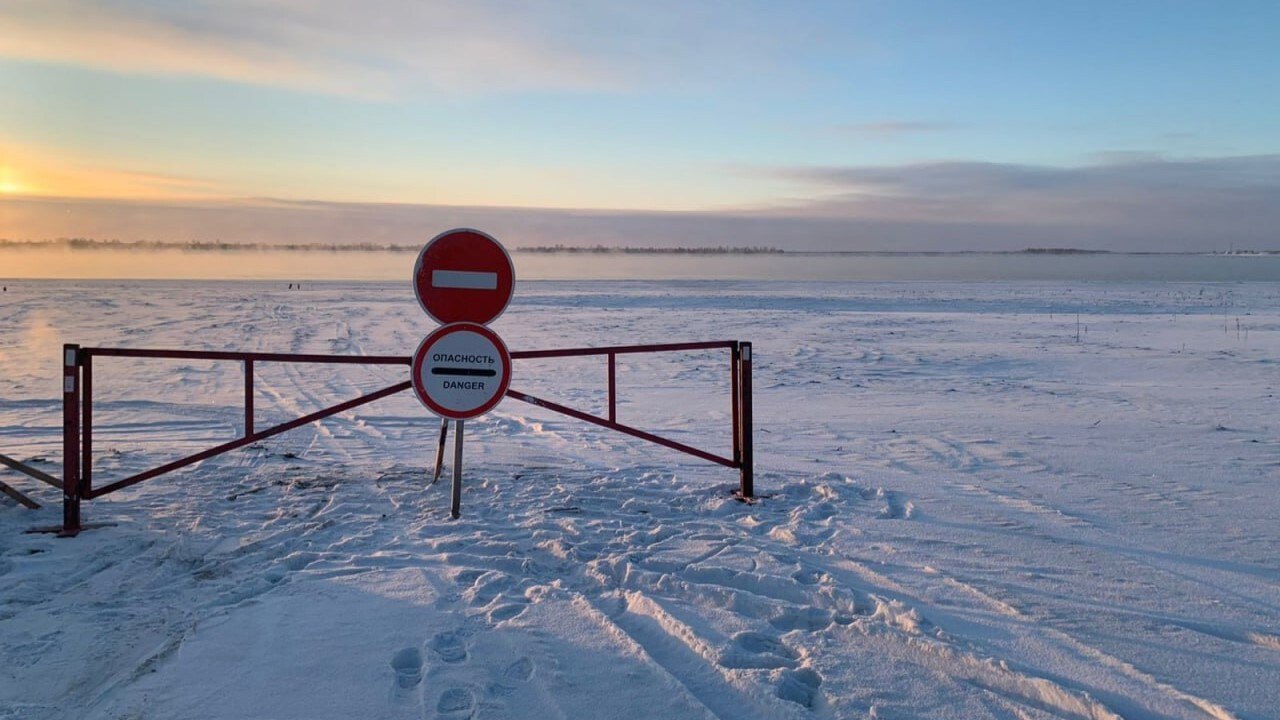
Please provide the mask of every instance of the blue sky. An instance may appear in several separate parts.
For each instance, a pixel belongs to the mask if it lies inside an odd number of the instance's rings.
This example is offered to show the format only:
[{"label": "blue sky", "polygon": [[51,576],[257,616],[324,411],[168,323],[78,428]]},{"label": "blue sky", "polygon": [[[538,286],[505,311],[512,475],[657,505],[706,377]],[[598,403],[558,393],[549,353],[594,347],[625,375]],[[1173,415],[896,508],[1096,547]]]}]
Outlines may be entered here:
[{"label": "blue sky", "polygon": [[[242,202],[244,198],[528,209],[533,215],[583,209],[623,214],[678,213],[697,219],[696,243],[717,241],[706,215],[848,221],[854,244],[861,223],[899,222],[920,229],[920,247],[966,242],[964,233],[929,234],[922,225],[975,223],[975,242],[999,224],[1016,245],[1018,226],[1063,228],[1045,239],[1138,242],[1144,249],[1275,243],[1280,166],[1280,2],[837,2],[833,3],[349,2],[266,0],[179,3],[0,0],[0,223],[0,235],[119,233],[94,203],[93,226],[49,225],[36,209],[71,198],[112,198],[132,214],[146,204]],[[1166,220],[1181,211],[1194,223],[1170,240]],[[1079,231],[1078,215],[1102,200],[1099,222]]]}]

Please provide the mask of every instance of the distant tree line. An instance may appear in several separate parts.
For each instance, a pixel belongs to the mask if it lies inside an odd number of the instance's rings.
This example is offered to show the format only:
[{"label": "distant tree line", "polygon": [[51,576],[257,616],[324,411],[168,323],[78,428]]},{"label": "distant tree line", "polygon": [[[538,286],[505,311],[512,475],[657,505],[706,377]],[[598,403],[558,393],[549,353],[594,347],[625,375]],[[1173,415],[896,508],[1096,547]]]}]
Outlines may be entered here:
[{"label": "distant tree line", "polygon": [[782,254],[783,250],[772,247],[749,247],[727,246],[703,247],[649,247],[596,245],[592,246],[571,246],[559,244],[548,246],[530,246],[514,248],[515,252],[540,253],[579,253],[602,254],[681,254],[704,255],[740,254]]},{"label": "distant tree line", "polygon": [[1020,253],[1031,254],[1070,255],[1099,254],[1110,254],[1111,251],[1106,250],[1067,248],[1026,248]]},{"label": "distant tree line", "polygon": [[[795,255],[912,256],[1002,255],[1088,255],[1115,254],[1107,250],[1072,248],[1028,248],[1017,250],[931,250],[785,251],[776,247],[760,246],[667,247],[644,246],[572,245],[557,244],[510,248],[515,253],[574,254],[776,255],[785,253]],[[368,243],[276,243],[201,241],[124,241],[116,239],[66,238],[35,240],[0,239],[0,248],[41,248],[58,247],[77,250],[170,250],[204,252],[263,251],[330,252],[419,252],[422,244]],[[1227,251],[1206,252],[1127,252],[1118,254],[1135,255],[1280,255],[1280,250],[1250,250],[1235,249]]]},{"label": "distant tree line", "polygon": [[421,245],[410,245],[363,243],[290,243],[284,244],[211,241],[123,241],[114,239],[70,238],[59,238],[52,240],[14,240],[0,239],[0,247],[62,247],[79,250],[172,250],[195,251],[297,251],[360,252],[416,251],[421,249]]},{"label": "distant tree line", "polygon": [[[0,247],[61,247],[77,250],[168,250],[221,252],[226,251],[291,251],[314,252],[418,252],[422,244],[334,243],[255,243],[212,241],[124,241],[115,239],[59,238],[52,240],[18,240],[0,239]],[[674,254],[712,255],[723,254],[780,254],[782,250],[769,247],[640,247],[596,245],[592,246],[569,246],[560,244],[551,246],[512,247],[513,252],[529,253]]]}]

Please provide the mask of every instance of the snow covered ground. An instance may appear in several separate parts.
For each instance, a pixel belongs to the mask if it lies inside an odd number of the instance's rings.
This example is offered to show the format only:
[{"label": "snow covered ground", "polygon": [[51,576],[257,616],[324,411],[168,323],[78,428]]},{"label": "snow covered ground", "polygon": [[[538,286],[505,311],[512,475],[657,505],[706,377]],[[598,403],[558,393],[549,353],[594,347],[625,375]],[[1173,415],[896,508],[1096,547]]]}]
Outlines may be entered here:
[{"label": "snow covered ground", "polygon": [[[513,349],[701,339],[754,341],[758,504],[732,500],[735,472],[511,400],[468,426],[463,518],[448,520],[448,483],[425,484],[438,424],[406,393],[86,504],[86,521],[114,523],[69,541],[21,531],[60,520],[57,494],[6,471],[0,476],[48,503],[38,512],[0,503],[0,719],[393,718],[1278,718],[1280,710],[1280,284],[525,282],[495,328]],[[60,343],[406,355],[432,327],[405,284],[319,284],[289,292],[282,283],[92,283],[13,281],[0,301],[0,451],[60,472]],[[235,363],[96,360],[96,485],[238,435],[241,371]],[[620,420],[722,453],[730,452],[727,362],[720,353],[623,359],[619,362]],[[408,377],[402,368],[259,366],[259,424],[286,418]],[[599,412],[605,401],[604,361],[517,361],[512,387]]]}]

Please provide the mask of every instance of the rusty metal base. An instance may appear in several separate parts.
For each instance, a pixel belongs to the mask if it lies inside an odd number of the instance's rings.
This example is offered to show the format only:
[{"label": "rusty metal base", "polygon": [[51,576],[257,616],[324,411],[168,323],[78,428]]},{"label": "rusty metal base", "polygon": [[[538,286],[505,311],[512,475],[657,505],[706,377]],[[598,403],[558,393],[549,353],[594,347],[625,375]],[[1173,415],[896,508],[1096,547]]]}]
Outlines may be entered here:
[{"label": "rusty metal base", "polygon": [[31,528],[25,531],[24,534],[54,534],[60,537],[75,537],[83,530],[95,529],[99,528],[116,526],[119,523],[109,522],[99,522],[97,523],[83,523],[79,529],[73,530],[64,530],[63,526],[59,525],[55,526],[44,526]]},{"label": "rusty metal base", "polygon": [[740,489],[735,489],[730,492],[730,494],[734,499],[749,505],[754,505],[759,503],[763,500],[768,499],[773,497],[773,495],[756,493],[753,496],[747,497],[743,495]]}]

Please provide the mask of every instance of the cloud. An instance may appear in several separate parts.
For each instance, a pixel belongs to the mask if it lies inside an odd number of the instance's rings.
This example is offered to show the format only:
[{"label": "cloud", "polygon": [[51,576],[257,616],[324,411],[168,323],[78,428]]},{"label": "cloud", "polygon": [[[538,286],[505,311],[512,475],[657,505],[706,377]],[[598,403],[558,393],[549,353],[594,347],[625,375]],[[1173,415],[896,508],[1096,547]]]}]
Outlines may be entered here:
[{"label": "cloud", "polygon": [[614,91],[640,84],[678,82],[680,78],[713,77],[725,72],[764,68],[785,55],[786,32],[764,33],[763,18],[716,3],[682,3],[670,0],[639,4],[442,0],[383,0],[373,3],[344,0],[236,0],[183,2],[67,0],[0,0],[0,56],[140,74],[207,77],[228,81],[363,98],[383,99],[431,91],[467,93],[517,91]]},{"label": "cloud", "polygon": [[829,128],[831,132],[839,135],[859,137],[880,140],[895,140],[909,136],[942,132],[954,129],[956,125],[951,123],[916,121],[891,120],[887,121],[833,125]]},{"label": "cloud", "polygon": [[976,162],[948,162],[882,167],[798,167],[775,169],[775,175],[821,191],[820,196],[769,210],[770,214],[964,224],[969,223],[1071,229],[1080,242],[1090,239],[1092,247],[1110,241],[1139,243],[1142,249],[1160,249],[1167,242],[1186,248],[1198,241],[1200,247],[1216,246],[1220,238],[1229,236],[1243,242],[1276,244],[1269,228],[1280,225],[1280,155],[1171,160],[1145,154],[1110,154],[1101,162],[1079,167],[1064,167]]},{"label": "cloud", "polygon": [[772,206],[729,211],[659,212],[308,202],[273,200],[153,202],[42,198],[0,198],[0,238],[29,239],[80,236],[129,240],[297,242],[300,237],[319,242],[411,243],[426,239],[445,227],[470,226],[488,229],[513,246],[537,244],[625,244],[654,246],[765,245],[798,250],[1007,250],[1044,246],[1140,251],[1205,251],[1238,247],[1280,250],[1280,155],[1171,160],[1143,156],[1073,168],[969,162],[955,162],[886,167],[781,168],[771,171],[817,192]]}]

